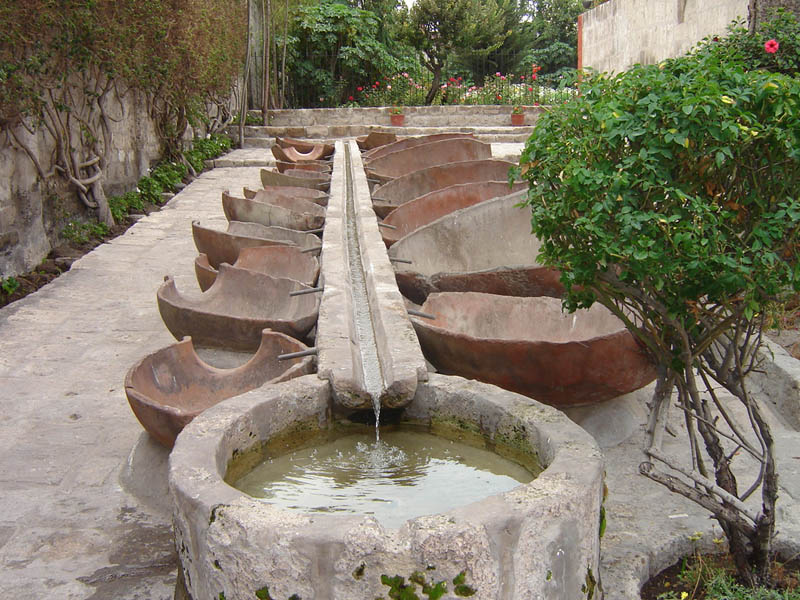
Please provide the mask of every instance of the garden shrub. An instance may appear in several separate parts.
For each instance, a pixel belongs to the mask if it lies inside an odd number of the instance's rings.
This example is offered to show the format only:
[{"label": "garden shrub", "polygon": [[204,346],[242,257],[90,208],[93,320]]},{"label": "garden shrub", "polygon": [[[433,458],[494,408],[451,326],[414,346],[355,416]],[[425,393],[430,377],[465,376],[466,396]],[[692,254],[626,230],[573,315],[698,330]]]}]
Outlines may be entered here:
[{"label": "garden shrub", "polygon": [[[183,163],[165,161],[158,164],[151,172],[149,176],[142,177],[137,184],[137,189],[126,193],[122,195],[109,198],[109,206],[113,217],[117,223],[132,211],[143,211],[146,203],[159,205],[163,202],[162,193],[177,191],[178,185],[186,176],[189,168]],[[185,153],[187,161],[197,173],[205,169],[205,160],[213,159],[230,150],[232,143],[229,137],[219,134],[211,134],[206,138],[196,138],[193,142],[193,148]]]},{"label": "garden shrub", "polygon": [[[748,394],[745,375],[756,367],[764,316],[771,303],[800,288],[800,78],[756,68],[758,62],[730,50],[738,43],[709,40],[691,55],[648,66],[639,65],[619,75],[585,74],[579,96],[542,114],[524,150],[519,171],[528,181],[533,233],[542,239],[541,261],[561,271],[566,293],[564,304],[570,311],[599,301],[622,319],[659,366],[660,384],[655,389],[644,474],[710,509],[724,530],[741,579],[750,584],[769,580],[770,543],[774,534],[777,483],[771,433],[759,406]],[[685,415],[691,451],[684,467],[660,453],[660,437],[672,388]],[[718,394],[718,384],[745,406],[752,426],[745,436],[731,426],[727,405]],[[762,466],[751,484],[739,487],[731,465],[742,447]],[[750,510],[743,501],[760,489],[760,509]],[[761,44],[761,54],[775,48]]]},{"label": "garden shrub", "polygon": [[[740,23],[736,23],[729,27],[728,37],[708,39],[698,48],[697,53],[701,55],[714,55],[723,57],[726,62],[739,62],[748,70],[760,69],[796,76],[800,73],[800,22],[794,14],[783,9],[778,9],[774,14],[774,18],[760,23],[758,29],[752,34]],[[778,44],[775,52],[766,51],[766,45],[772,41]]]}]

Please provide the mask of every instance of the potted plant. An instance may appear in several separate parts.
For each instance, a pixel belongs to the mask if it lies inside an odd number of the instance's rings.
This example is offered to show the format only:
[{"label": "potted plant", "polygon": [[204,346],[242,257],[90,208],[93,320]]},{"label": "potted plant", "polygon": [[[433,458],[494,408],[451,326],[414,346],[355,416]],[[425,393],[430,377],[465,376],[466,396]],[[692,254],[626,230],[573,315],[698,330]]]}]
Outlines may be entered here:
[{"label": "potted plant", "polygon": [[522,126],[524,123],[524,119],[525,117],[522,106],[514,106],[511,113],[511,122],[512,126]]},{"label": "potted plant", "polygon": [[390,118],[392,126],[402,126],[404,123],[404,115],[402,106],[393,106],[390,110]]}]

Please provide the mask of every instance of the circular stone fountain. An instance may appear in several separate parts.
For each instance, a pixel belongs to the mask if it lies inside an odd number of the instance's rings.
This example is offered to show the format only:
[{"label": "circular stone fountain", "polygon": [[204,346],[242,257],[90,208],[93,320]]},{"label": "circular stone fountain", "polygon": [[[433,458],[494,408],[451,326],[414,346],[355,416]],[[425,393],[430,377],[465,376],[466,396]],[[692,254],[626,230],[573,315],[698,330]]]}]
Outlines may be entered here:
[{"label": "circular stone fountain", "polygon": [[208,410],[183,430],[170,457],[170,486],[175,504],[174,527],[186,585],[193,598],[251,599],[257,590],[268,589],[272,598],[335,599],[371,599],[388,594],[381,575],[410,577],[417,570],[430,580],[451,582],[462,571],[478,599],[563,599],[590,598],[598,579],[599,547],[598,535],[603,485],[603,461],[592,438],[557,410],[493,386],[444,375],[431,375],[403,412],[402,420],[426,427],[440,435],[483,440],[487,448],[505,447],[536,456],[545,469],[533,481],[501,494],[439,514],[410,519],[397,529],[383,527],[373,516],[362,515],[305,514],[275,507],[241,492],[224,482],[229,463],[235,458],[238,465],[260,462],[263,450],[273,451],[323,437],[336,425],[330,386],[312,375],[233,398]]}]

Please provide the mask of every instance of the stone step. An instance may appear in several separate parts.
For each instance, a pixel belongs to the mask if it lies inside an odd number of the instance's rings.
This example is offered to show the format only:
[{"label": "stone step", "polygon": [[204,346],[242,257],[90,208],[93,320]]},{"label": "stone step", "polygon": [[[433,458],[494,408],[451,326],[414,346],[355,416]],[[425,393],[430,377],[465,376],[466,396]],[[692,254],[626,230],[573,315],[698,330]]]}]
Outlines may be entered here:
[{"label": "stone step", "polygon": [[533,126],[451,126],[445,127],[415,126],[387,127],[352,125],[352,126],[277,127],[272,126],[264,127],[246,127],[244,148],[268,148],[272,146],[275,136],[285,136],[304,139],[329,139],[354,137],[368,134],[370,131],[391,132],[401,137],[429,135],[437,133],[473,133],[478,140],[488,143],[512,142],[526,142],[533,129]]},{"label": "stone step", "polygon": [[[269,118],[269,126],[282,128],[355,127],[388,126],[390,121],[390,107],[354,107],[350,108],[305,109],[278,110],[270,111]],[[407,126],[432,127],[457,127],[467,123],[479,123],[484,126],[510,126],[511,105],[447,105],[445,106],[414,106],[402,107]],[[527,122],[534,123],[544,108],[540,106],[524,106],[523,110]],[[255,115],[260,118],[260,112]]]}]

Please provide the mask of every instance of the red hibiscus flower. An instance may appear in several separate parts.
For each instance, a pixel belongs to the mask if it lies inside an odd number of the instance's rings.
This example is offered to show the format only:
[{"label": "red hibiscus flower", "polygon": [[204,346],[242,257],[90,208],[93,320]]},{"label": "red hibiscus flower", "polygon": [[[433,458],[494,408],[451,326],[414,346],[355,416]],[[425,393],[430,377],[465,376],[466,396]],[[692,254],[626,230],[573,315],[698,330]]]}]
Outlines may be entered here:
[{"label": "red hibiscus flower", "polygon": [[764,48],[767,53],[773,54],[777,52],[779,48],[779,44],[777,40],[771,39],[764,43]]}]

